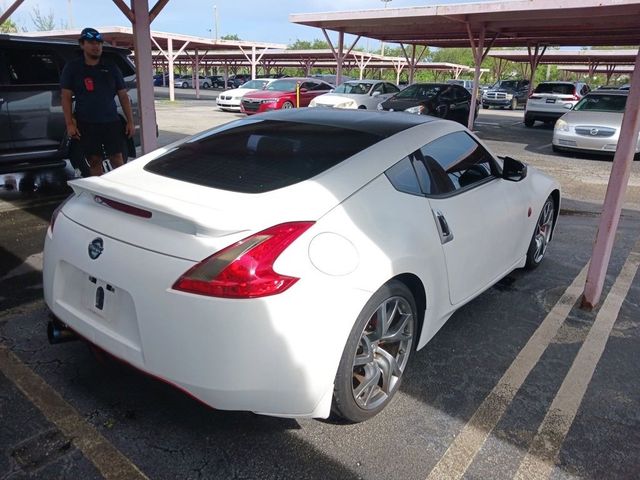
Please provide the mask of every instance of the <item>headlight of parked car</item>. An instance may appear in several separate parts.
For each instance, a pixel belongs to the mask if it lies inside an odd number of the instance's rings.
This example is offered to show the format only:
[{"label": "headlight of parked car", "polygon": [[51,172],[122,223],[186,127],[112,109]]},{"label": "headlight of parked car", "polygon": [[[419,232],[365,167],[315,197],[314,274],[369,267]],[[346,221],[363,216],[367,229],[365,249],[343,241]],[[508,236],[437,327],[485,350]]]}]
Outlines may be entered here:
[{"label": "headlight of parked car", "polygon": [[317,107],[317,103],[315,97],[314,100],[313,98],[308,106],[311,107]]},{"label": "headlight of parked car", "polygon": [[570,131],[569,124],[565,121],[561,119],[558,119],[554,127],[555,130],[560,131],[568,132]]},{"label": "headlight of parked car", "polygon": [[384,110],[383,105],[382,107],[382,103],[378,103],[376,107],[377,110],[380,111]]},{"label": "headlight of parked car", "polygon": [[346,101],[335,105],[334,108],[356,108],[356,102],[355,102],[352,100],[348,101]]},{"label": "headlight of parked car", "polygon": [[405,112],[416,114],[422,114],[424,108],[422,105],[418,105],[418,106],[411,107],[407,109],[405,109]]}]

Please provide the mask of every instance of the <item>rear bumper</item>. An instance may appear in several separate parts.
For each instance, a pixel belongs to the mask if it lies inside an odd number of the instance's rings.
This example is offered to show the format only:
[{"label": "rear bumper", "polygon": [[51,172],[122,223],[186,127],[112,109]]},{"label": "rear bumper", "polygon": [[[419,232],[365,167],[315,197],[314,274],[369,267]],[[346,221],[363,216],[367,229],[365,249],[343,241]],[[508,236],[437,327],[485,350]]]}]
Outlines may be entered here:
[{"label": "rear bumper", "polygon": [[[332,289],[301,280],[284,293],[261,299],[233,300],[201,296],[171,290],[171,284],[194,263],[149,251],[103,236],[104,252],[94,261],[87,254],[88,246],[99,234],[76,224],[61,213],[56,221],[54,234],[49,230],[45,242],[43,277],[45,300],[52,313],[80,335],[109,353],[140,370],[176,386],[209,405],[222,410],[246,410],[275,416],[296,417],[325,417],[329,415],[335,374],[347,338],[354,321],[371,293],[346,289]],[[106,299],[103,311],[95,308],[95,291],[98,286],[104,286]]]}]

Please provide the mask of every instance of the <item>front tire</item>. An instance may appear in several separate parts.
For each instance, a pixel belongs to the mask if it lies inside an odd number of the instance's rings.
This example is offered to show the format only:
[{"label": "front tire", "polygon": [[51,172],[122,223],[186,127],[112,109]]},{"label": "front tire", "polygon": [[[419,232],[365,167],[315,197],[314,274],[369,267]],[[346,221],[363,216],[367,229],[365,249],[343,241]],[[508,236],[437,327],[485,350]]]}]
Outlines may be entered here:
[{"label": "front tire", "polygon": [[555,215],[555,204],[551,195],[545,202],[540,213],[527,253],[525,268],[531,270],[538,267],[542,261],[544,257],[553,232]]},{"label": "front tire", "polygon": [[417,329],[417,309],[414,297],[405,284],[393,280],[379,288],[367,303],[358,317],[347,341],[338,369],[334,385],[334,400],[332,410],[338,416],[349,422],[360,422],[375,416],[388,405],[399,388],[404,371],[414,346]]},{"label": "front tire", "polygon": [[294,107],[293,103],[289,101],[285,101],[282,106],[282,109],[290,109],[294,108]]}]

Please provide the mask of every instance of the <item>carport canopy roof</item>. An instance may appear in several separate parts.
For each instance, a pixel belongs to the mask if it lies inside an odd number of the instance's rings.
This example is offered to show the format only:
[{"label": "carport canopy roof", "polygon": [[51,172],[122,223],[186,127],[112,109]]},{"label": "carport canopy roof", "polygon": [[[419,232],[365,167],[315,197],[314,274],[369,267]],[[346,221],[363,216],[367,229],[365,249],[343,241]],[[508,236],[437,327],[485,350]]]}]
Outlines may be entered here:
[{"label": "carport canopy roof", "polygon": [[496,38],[493,47],[516,47],[536,44],[560,46],[601,46],[640,45],[640,1],[636,0],[550,0],[517,0],[505,2],[488,2],[339,12],[291,14],[289,20],[294,23],[390,42],[427,45],[437,47],[469,47],[468,27],[475,33],[484,25],[487,39]]},{"label": "carport canopy roof", "polygon": [[[563,65],[575,64],[579,65],[592,64],[625,65],[633,65],[637,55],[637,50],[596,50],[592,49],[586,50],[547,50],[538,63],[545,64],[565,64]],[[487,55],[491,57],[511,61],[528,63],[530,61],[528,50],[493,50]],[[638,27],[640,30],[640,23]]]},{"label": "carport canopy roof", "polygon": [[[180,48],[186,41],[190,50],[196,49],[201,50],[228,50],[234,48],[250,48],[254,47],[262,49],[268,48],[273,49],[285,49],[286,45],[274,43],[215,39],[203,37],[198,37],[180,34],[154,31],[151,31],[151,36],[162,50],[168,50],[168,42],[171,37],[174,43],[174,48]],[[116,46],[134,49],[134,39],[132,27],[112,26],[100,27],[99,30],[106,42]],[[75,40],[79,38],[82,29],[67,29],[63,30],[54,30],[48,31],[26,32],[19,34],[25,36],[70,39]]]}]

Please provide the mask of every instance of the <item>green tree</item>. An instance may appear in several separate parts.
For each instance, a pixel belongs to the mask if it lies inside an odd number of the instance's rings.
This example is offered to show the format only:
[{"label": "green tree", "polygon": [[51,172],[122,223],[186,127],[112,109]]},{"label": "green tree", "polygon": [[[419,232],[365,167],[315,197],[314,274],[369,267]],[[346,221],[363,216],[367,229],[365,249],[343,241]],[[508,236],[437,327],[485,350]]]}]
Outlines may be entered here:
[{"label": "green tree", "polygon": [[236,34],[228,34],[220,37],[221,40],[237,41],[241,41],[241,38]]},{"label": "green tree", "polygon": [[16,24],[12,20],[8,19],[0,25],[0,33],[17,33],[18,30]]},{"label": "green tree", "polygon": [[37,31],[47,31],[54,30],[56,25],[54,13],[51,9],[48,14],[43,14],[40,10],[38,5],[32,8],[31,19]]},{"label": "green tree", "polygon": [[326,41],[318,39],[314,39],[313,41],[308,41],[304,40],[296,39],[296,41],[289,45],[288,44],[288,48],[294,50],[311,50],[326,49],[330,49],[330,45]]}]

